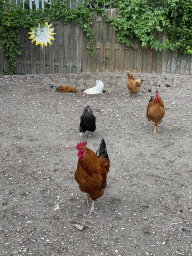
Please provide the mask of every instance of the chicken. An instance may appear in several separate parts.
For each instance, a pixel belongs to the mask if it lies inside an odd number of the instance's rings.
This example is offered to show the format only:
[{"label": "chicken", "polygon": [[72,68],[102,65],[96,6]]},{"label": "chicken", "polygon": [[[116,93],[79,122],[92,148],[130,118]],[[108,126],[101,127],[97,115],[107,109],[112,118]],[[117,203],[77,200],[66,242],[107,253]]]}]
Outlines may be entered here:
[{"label": "chicken", "polygon": [[127,86],[129,94],[128,95],[129,98],[130,94],[138,94],[139,91],[143,81],[142,79],[135,80],[130,71],[129,70],[127,71],[128,79]]},{"label": "chicken", "polygon": [[83,112],[80,118],[80,128],[79,126],[80,133],[85,133],[87,131],[94,132],[96,129],[96,118],[93,113],[92,109],[87,105],[88,106],[84,107]]},{"label": "chicken", "polygon": [[103,92],[104,84],[101,80],[96,80],[96,86],[91,88],[89,88],[84,91],[85,94],[95,94],[102,93]]},{"label": "chicken", "polygon": [[61,85],[58,89],[57,87],[57,91],[61,93],[68,92],[74,93],[78,93],[77,89],[73,86],[69,85],[63,86],[65,85]]},{"label": "chicken", "polygon": [[157,134],[156,129],[157,125],[158,125],[162,122],[162,118],[163,118],[165,114],[164,103],[158,93],[157,91],[155,98],[151,97],[151,99],[149,101],[147,108],[147,117],[148,121],[155,125],[154,132],[152,133]]},{"label": "chicken", "polygon": [[83,192],[87,193],[88,197],[92,199],[92,205],[89,212],[89,216],[93,211],[95,213],[94,207],[94,203],[96,199],[100,198],[104,193],[105,187],[106,189],[107,179],[107,175],[109,171],[110,163],[105,142],[103,138],[100,143],[99,148],[96,153],[90,149],[86,147],[87,143],[88,142],[80,142],[77,146],[78,154],[78,160],[77,169],[75,172],[75,179],[79,185],[80,190]]}]

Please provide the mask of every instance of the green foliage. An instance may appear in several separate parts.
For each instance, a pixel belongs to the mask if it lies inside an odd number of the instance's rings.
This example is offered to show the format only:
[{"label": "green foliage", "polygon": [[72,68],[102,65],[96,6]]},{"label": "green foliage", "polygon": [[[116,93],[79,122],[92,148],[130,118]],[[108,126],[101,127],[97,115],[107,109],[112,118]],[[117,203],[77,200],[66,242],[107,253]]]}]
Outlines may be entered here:
[{"label": "green foliage", "polygon": [[[118,41],[125,44],[129,47],[133,47],[133,39],[141,43],[142,47],[149,46],[153,49],[158,50],[165,48],[173,50],[181,54],[192,54],[192,0],[113,0],[113,6],[110,0],[105,0],[105,6],[103,0],[85,0],[85,2],[70,9],[69,1],[53,0],[50,8],[48,3],[45,4],[45,10],[35,10],[35,6],[33,3],[33,11],[29,10],[29,4],[25,3],[24,11],[22,3],[15,5],[10,5],[9,0],[0,0],[0,39],[3,45],[4,54],[9,57],[10,63],[10,69],[13,71],[16,65],[16,59],[21,53],[21,44],[17,37],[20,29],[25,28],[28,30],[39,23],[44,23],[53,20],[61,20],[65,24],[70,22],[77,23],[85,33],[89,40],[89,51],[91,56],[93,56],[93,40],[94,36],[91,28],[92,24],[92,11],[106,17],[106,22],[110,22],[118,33]],[[110,18],[105,16],[104,8],[112,7],[118,9],[118,14],[116,18]],[[156,32],[162,32],[166,31],[167,39],[165,43],[159,41],[156,36]],[[90,10],[90,4],[92,8]]]},{"label": "green foliage", "polygon": [[180,54],[191,54],[192,50],[192,17],[191,19],[192,13],[192,1],[190,0],[176,0],[172,1],[170,0],[168,1],[170,6],[169,10],[167,10],[167,22],[165,27],[167,34],[168,39],[166,47],[171,50],[176,51]]},{"label": "green foliage", "polygon": [[[111,19],[107,19],[114,27],[114,28],[118,33],[118,41],[121,43],[125,43],[128,47],[132,47],[133,43],[132,39],[136,39],[136,41],[141,42],[141,46],[149,46],[156,50],[162,50],[164,47],[171,50],[176,51],[180,54],[191,54],[192,50],[192,21],[191,17],[192,13],[192,0],[121,0],[115,0],[118,7],[118,17]],[[165,45],[161,42],[155,37],[156,31],[160,32],[165,31],[168,39]]]}]

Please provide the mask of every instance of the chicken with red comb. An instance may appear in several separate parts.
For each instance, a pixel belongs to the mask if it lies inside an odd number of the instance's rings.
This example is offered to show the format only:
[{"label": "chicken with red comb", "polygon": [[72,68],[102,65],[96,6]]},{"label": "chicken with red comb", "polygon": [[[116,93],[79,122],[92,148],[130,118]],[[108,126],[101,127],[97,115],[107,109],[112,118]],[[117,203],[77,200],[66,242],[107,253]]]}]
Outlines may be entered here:
[{"label": "chicken with red comb", "polygon": [[163,118],[165,114],[164,103],[160,96],[159,97],[159,93],[157,91],[155,98],[150,97],[152,98],[149,101],[147,108],[147,112],[146,114],[148,121],[155,125],[153,134],[157,134],[156,131],[156,127],[162,122],[162,118]]},{"label": "chicken with red comb", "polygon": [[104,139],[102,139],[100,143],[98,151],[96,153],[92,150],[86,147],[87,143],[88,142],[80,142],[77,146],[78,154],[78,160],[77,169],[75,172],[75,179],[79,185],[80,190],[83,192],[87,193],[88,197],[92,198],[92,204],[91,208],[89,212],[89,216],[92,212],[95,212],[94,207],[94,201],[102,196],[106,187],[107,181],[106,183],[107,177],[107,175],[109,171],[110,162],[107,151],[106,145]]}]

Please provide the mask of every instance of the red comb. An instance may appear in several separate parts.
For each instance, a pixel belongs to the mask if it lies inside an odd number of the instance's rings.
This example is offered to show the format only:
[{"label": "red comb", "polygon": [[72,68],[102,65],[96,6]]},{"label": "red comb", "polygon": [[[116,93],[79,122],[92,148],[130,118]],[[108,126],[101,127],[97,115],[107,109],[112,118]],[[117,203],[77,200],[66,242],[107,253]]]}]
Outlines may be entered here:
[{"label": "red comb", "polygon": [[87,145],[87,141],[85,141],[78,143],[78,144],[76,148],[78,150],[79,150]]},{"label": "red comb", "polygon": [[155,98],[155,103],[158,103],[159,101],[159,96],[157,91]]}]

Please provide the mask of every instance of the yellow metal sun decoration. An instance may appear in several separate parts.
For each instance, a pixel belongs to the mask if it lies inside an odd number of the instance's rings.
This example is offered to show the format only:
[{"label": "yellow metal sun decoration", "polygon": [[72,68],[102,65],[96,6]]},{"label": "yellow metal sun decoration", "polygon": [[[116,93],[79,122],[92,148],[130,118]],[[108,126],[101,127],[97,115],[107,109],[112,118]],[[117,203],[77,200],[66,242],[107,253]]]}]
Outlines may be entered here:
[{"label": "yellow metal sun decoration", "polygon": [[54,28],[49,28],[53,25],[52,24],[48,25],[48,22],[44,23],[45,24],[41,23],[41,25],[39,22],[38,27],[32,28],[31,29],[32,32],[28,32],[28,34],[32,35],[28,38],[31,39],[32,39],[32,44],[35,40],[36,42],[36,46],[40,44],[42,47],[43,48],[44,44],[47,48],[47,44],[48,42],[51,46],[52,45],[51,40],[55,40],[53,36],[53,35],[57,33],[53,33]]}]

